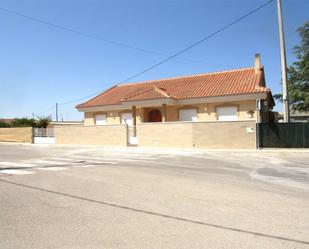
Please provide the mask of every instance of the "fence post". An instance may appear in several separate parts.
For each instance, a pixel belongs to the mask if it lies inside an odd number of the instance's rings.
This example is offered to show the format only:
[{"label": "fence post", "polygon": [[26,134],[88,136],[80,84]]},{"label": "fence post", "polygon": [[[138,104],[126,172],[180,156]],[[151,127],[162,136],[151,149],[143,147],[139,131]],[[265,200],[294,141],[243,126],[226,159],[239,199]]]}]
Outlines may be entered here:
[{"label": "fence post", "polygon": [[260,138],[260,123],[256,123],[256,149],[261,149]]},{"label": "fence post", "polygon": [[126,128],[126,134],[127,140],[126,138],[127,142],[127,146],[129,146],[129,135],[130,137],[129,132],[129,128],[128,124],[125,124]]},{"label": "fence post", "polygon": [[302,124],[302,139],[303,137],[302,142],[303,140],[302,144],[302,148],[305,148],[306,144],[305,129],[305,124]]},{"label": "fence post", "polygon": [[34,131],[35,133],[34,128],[33,126],[31,130],[32,138],[32,143],[36,142],[34,140]]}]

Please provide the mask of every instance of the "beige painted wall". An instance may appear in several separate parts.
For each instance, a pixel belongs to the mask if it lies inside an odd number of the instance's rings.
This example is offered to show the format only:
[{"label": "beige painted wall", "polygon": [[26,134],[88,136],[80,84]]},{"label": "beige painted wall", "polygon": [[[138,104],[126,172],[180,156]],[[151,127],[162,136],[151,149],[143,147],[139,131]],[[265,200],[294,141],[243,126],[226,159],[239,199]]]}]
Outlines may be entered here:
[{"label": "beige painted wall", "polygon": [[199,148],[224,149],[252,149],[256,148],[256,125],[255,121],[242,121],[222,122],[216,121],[214,122],[209,122],[205,123],[201,122],[193,123],[192,128],[193,146]]},{"label": "beige painted wall", "polygon": [[180,122],[178,123],[146,123],[138,125],[137,128],[138,146],[163,147],[192,147],[193,142],[192,141],[192,123],[186,123]]},{"label": "beige painted wall", "polygon": [[[205,148],[214,149],[254,149],[256,145],[255,129],[256,121],[234,121],[230,122],[208,121],[206,122],[178,122],[156,123],[145,123],[137,125],[138,146],[153,147]],[[106,125],[104,126],[77,126],[55,127],[56,144],[89,145],[116,146],[127,146],[127,133],[125,125]]]},{"label": "beige painted wall", "polygon": [[254,149],[256,145],[255,130],[255,121],[243,121],[223,122],[216,121],[212,122],[187,122],[171,123],[141,124],[137,126],[137,134],[139,142],[139,146],[160,147],[200,148],[205,148],[214,149],[218,148],[223,149]]},{"label": "beige painted wall", "polygon": [[[107,123],[108,125],[117,124],[121,124],[121,113],[132,112],[132,110],[120,110],[122,111],[112,110],[114,111],[95,112],[85,112],[84,115],[84,125],[88,126],[91,125],[95,125],[95,115],[100,114],[105,114],[107,118]],[[141,108],[137,108],[136,112],[137,114],[137,123],[141,123]]]},{"label": "beige painted wall", "polygon": [[55,127],[55,132],[56,144],[61,144],[82,145],[90,145],[113,146],[127,146],[127,134],[125,125],[106,125],[104,126],[69,126]]},{"label": "beige painted wall", "polygon": [[[167,118],[166,122],[178,121],[178,117],[179,109],[184,108],[198,108],[198,121],[213,121],[217,120],[216,107],[225,106],[236,106],[238,109],[238,116],[239,120],[248,120],[249,118],[247,113],[250,109],[254,112],[252,120],[257,120],[256,109],[256,100],[249,100],[247,101],[243,101],[223,103],[200,104],[183,106],[167,106],[167,112],[166,110]],[[112,110],[114,111],[96,112],[86,112],[84,116],[84,125],[95,125],[94,116],[97,114],[103,113],[107,115],[107,124],[121,124],[121,112],[131,112],[131,110],[126,110],[118,111]],[[159,109],[163,113],[163,107],[154,107],[152,108],[137,108],[137,124],[148,121],[148,114],[150,110],[155,109]]]},{"label": "beige painted wall", "polygon": [[15,142],[32,143],[33,135],[32,128],[30,127],[20,127],[16,128],[0,128],[0,142]]}]

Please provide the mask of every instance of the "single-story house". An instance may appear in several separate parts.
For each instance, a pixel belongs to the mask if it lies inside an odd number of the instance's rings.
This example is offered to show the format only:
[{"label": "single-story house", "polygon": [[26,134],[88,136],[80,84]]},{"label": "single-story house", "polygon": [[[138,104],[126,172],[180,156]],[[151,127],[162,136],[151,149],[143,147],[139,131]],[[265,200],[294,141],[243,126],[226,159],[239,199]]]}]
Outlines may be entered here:
[{"label": "single-story house", "polygon": [[86,102],[75,106],[79,111],[84,112],[84,126],[97,125],[126,124],[135,126],[137,124],[147,122],[166,122],[189,121],[193,122],[206,121],[221,121],[254,120],[257,122],[267,122],[269,109],[270,111],[275,104],[270,90],[266,87],[264,69],[260,61],[260,56],[257,54],[255,58],[255,67],[237,69],[233,70],[162,79],[136,83],[131,83],[116,85],[108,89],[104,92]]},{"label": "single-story house", "polygon": [[302,111],[304,112],[296,111],[290,111],[290,122],[296,123],[297,122],[301,122],[306,123],[304,122],[309,122],[309,112]]}]

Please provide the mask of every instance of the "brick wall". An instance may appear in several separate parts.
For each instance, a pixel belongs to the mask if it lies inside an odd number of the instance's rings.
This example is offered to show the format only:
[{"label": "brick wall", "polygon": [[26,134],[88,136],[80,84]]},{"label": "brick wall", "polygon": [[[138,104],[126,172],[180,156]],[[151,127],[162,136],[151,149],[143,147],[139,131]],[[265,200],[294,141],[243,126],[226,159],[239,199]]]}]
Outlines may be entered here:
[{"label": "brick wall", "polygon": [[[156,123],[146,123],[137,125],[138,146],[143,147],[167,147],[190,148],[228,149],[254,149],[256,145],[255,121],[240,121],[224,122],[214,121],[212,122],[178,122]],[[127,134],[125,125],[106,125],[104,126],[77,126],[55,127],[56,144],[87,145],[116,146],[127,146]]]},{"label": "brick wall", "polygon": [[103,126],[73,126],[59,127],[55,127],[55,132],[56,144],[82,145],[90,145],[113,146],[126,146],[127,144],[126,126],[122,125],[105,125]]},{"label": "brick wall", "polygon": [[181,122],[177,123],[176,122],[172,123],[149,123],[141,124],[137,126],[137,135],[139,143],[137,144],[140,146],[163,147],[192,147],[192,123],[187,123]]},{"label": "brick wall", "polygon": [[193,141],[193,145],[198,148],[224,149],[252,149],[256,148],[256,123],[249,121],[235,121],[231,122],[211,122],[193,123],[192,133]]},{"label": "brick wall", "polygon": [[15,142],[32,143],[33,136],[32,129],[31,127],[20,127],[16,128],[0,128],[0,142]]},{"label": "brick wall", "polygon": [[160,147],[201,148],[218,149],[253,149],[256,147],[255,126],[255,121],[246,121],[224,122],[215,121],[213,122],[184,122],[142,124],[138,125],[137,130],[137,134],[139,142],[139,146]]}]

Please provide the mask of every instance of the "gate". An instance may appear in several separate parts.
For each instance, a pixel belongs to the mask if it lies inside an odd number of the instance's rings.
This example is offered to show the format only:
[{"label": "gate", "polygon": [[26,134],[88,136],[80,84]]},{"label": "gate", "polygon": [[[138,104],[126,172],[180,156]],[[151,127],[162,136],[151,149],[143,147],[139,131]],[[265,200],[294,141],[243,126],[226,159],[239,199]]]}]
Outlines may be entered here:
[{"label": "gate", "polygon": [[261,123],[257,125],[257,129],[258,147],[263,148],[309,148],[309,123]]},{"label": "gate", "polygon": [[55,142],[54,128],[34,128],[34,134],[33,132],[34,138],[34,143],[37,144],[54,144]]},{"label": "gate", "polygon": [[136,132],[136,126],[130,125],[126,125],[127,129],[127,142],[128,146],[137,146],[138,144],[138,140],[136,134],[137,130]]}]

